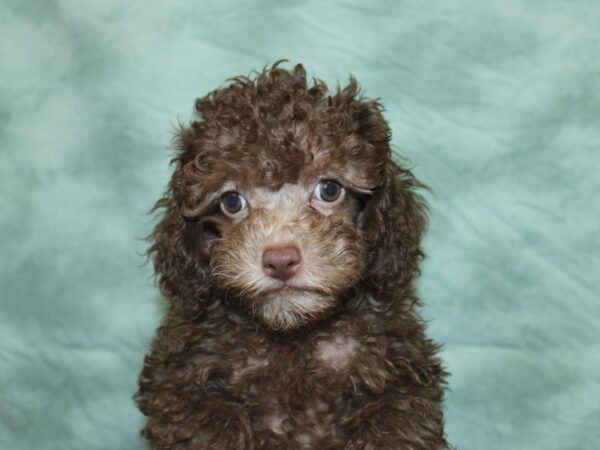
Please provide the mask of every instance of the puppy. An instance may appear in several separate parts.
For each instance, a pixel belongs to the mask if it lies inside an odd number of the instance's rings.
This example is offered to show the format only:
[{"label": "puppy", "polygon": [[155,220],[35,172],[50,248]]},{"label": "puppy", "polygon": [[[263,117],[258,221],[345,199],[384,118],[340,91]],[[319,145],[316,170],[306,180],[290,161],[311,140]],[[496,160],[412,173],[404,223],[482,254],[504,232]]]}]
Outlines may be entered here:
[{"label": "puppy", "polygon": [[169,300],[169,309],[153,341],[140,376],[136,402],[148,419],[142,433],[156,450],[237,449],[382,449],[429,450],[446,448],[441,407],[445,373],[437,354],[438,346],[424,335],[424,325],[415,310],[419,302],[413,286],[422,254],[420,243],[426,224],[426,204],[416,191],[423,187],[408,170],[391,160],[390,131],[379,102],[361,97],[356,80],[329,96],[326,85],[317,79],[309,86],[301,64],[287,71],[278,63],[251,77],[238,77],[196,102],[197,119],[177,132],[173,175],[167,191],[155,206],[165,212],[152,234],[149,255],[153,261],[163,295]]}]

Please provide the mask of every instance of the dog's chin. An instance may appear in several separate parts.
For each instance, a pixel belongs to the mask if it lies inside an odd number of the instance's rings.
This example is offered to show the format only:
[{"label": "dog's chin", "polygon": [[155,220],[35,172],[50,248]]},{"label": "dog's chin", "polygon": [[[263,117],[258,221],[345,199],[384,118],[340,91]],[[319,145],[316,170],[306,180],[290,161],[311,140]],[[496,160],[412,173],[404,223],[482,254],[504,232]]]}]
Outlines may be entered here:
[{"label": "dog's chin", "polygon": [[266,327],[276,331],[289,331],[308,326],[327,316],[338,304],[337,299],[332,295],[316,291],[285,287],[272,291],[266,292],[257,298],[253,299],[251,307],[257,319],[261,321]]}]

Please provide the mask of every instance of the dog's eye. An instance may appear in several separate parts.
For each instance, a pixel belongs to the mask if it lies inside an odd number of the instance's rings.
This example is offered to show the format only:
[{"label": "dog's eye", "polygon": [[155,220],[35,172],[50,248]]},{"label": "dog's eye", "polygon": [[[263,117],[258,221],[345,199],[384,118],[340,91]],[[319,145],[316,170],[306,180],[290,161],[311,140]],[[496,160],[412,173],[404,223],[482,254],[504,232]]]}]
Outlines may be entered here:
[{"label": "dog's eye", "polygon": [[247,204],[245,198],[238,193],[233,191],[224,194],[221,199],[221,208],[223,212],[227,215],[231,216],[235,216],[245,208]]},{"label": "dog's eye", "polygon": [[332,203],[342,199],[343,198],[344,190],[340,184],[334,181],[330,180],[325,180],[318,183],[315,189],[314,193],[317,200],[329,203]]}]

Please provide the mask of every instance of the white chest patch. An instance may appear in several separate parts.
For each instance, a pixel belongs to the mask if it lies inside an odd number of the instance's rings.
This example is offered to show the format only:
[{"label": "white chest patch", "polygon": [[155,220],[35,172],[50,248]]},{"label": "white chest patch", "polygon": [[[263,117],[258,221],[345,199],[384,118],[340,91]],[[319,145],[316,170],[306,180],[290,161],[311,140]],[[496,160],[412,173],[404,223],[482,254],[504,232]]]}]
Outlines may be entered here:
[{"label": "white chest patch", "polygon": [[336,370],[341,370],[349,366],[357,354],[358,353],[359,345],[357,341],[352,337],[340,335],[337,335],[330,339],[321,341],[317,345],[315,356],[321,363],[330,367]]}]

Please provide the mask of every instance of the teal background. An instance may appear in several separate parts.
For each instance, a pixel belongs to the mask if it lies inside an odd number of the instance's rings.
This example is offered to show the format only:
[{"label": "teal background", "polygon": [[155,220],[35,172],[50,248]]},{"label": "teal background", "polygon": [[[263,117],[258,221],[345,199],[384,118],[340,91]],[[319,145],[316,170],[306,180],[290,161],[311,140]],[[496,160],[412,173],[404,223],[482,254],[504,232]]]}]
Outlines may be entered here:
[{"label": "teal background", "polygon": [[416,175],[433,188],[430,229],[425,243],[428,256],[419,285],[431,336],[445,344],[443,356],[452,375],[445,405],[448,439],[460,449],[598,449],[600,421],[600,3],[596,1],[334,1],[75,1],[3,0],[0,11],[0,448],[15,450],[145,449],[137,434],[143,420],[131,401],[142,359],[164,307],[142,255],[146,244],[139,239],[150,231],[154,219],[146,214],[169,180],[169,144],[174,124],[190,119],[194,99],[221,85],[227,77],[248,73],[282,57],[304,64],[310,76],[344,83],[353,72],[369,96],[383,98],[397,149],[411,159]]}]

